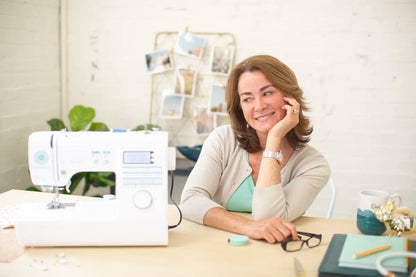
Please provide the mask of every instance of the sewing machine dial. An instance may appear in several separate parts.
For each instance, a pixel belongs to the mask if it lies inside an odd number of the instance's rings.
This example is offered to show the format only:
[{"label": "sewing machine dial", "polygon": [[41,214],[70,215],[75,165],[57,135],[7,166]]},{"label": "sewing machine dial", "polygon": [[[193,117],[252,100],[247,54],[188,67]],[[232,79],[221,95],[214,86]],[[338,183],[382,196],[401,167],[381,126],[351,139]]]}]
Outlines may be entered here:
[{"label": "sewing machine dial", "polygon": [[150,207],[152,203],[152,197],[150,193],[148,191],[144,190],[140,190],[136,192],[133,197],[134,205],[139,209],[146,209]]}]

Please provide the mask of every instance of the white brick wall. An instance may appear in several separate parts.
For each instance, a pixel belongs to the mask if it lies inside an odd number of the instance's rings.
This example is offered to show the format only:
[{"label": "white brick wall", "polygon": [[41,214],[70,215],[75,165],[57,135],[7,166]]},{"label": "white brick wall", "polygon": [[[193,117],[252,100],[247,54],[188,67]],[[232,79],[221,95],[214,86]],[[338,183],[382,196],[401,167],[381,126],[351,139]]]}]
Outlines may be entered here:
[{"label": "white brick wall", "polygon": [[59,0],[43,1],[14,1],[1,0],[0,5],[0,192],[15,188],[24,189],[30,185],[27,163],[27,137],[32,131],[49,129],[46,123],[47,119],[60,116],[59,35]]},{"label": "white brick wall", "polygon": [[[228,32],[235,34],[237,46],[235,59],[239,61],[251,55],[265,53],[278,57],[295,71],[313,110],[311,114],[315,128],[312,144],[322,151],[331,163],[333,178],[338,187],[338,197],[333,216],[341,218],[355,218],[358,191],[364,188],[378,188],[403,195],[404,204],[416,211],[416,147],[413,141],[416,133],[416,98],[414,89],[416,84],[416,0],[337,0],[298,1],[265,0],[260,4],[256,0],[196,1],[115,1],[86,0],[82,1],[68,1],[68,54],[68,107],[78,104],[93,106],[97,112],[97,119],[115,128],[132,128],[148,119],[150,98],[150,79],[145,70],[143,55],[153,49],[154,36],[161,31],[178,31],[189,27],[189,31]],[[58,31],[57,2],[33,2],[1,1],[0,6],[0,72],[2,153],[10,153],[11,146],[4,146],[3,137],[24,143],[26,135],[31,129],[18,118],[5,129],[6,118],[22,116],[22,103],[35,101],[49,110],[31,109],[24,112],[34,119],[29,125],[43,127],[43,120],[59,113],[59,97],[53,88],[58,88],[58,73],[55,67],[58,39],[50,36]],[[36,36],[33,30],[24,35],[24,26],[34,27],[24,15],[29,9],[31,17],[51,11],[52,22]],[[42,56],[41,60],[28,58],[25,49],[15,52],[2,41],[14,39],[13,45],[23,44]],[[310,214],[324,215],[330,191],[325,190],[316,202]],[[7,159],[0,160],[1,177],[9,182],[16,178],[15,167],[10,166]],[[14,8],[18,22],[22,22],[17,29],[2,15],[11,14],[5,11],[4,3]],[[24,171],[23,151],[12,160]],[[22,79],[15,75],[20,68],[31,72],[23,77],[25,86],[21,88]],[[38,90],[39,82],[51,82],[46,90]],[[36,46],[43,44],[43,53],[36,52]],[[3,131],[18,126],[19,130]],[[1,183],[0,190],[9,188]],[[14,61],[7,60],[15,54]],[[6,72],[2,64],[8,64]],[[27,8],[29,4],[36,12]]]}]

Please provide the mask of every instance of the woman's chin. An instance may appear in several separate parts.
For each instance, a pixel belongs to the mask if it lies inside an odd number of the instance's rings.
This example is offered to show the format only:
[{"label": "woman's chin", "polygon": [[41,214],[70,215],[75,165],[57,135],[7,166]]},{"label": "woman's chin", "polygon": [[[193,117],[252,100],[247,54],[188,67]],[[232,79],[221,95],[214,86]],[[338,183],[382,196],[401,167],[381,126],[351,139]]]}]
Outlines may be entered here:
[{"label": "woman's chin", "polygon": [[256,128],[255,129],[257,133],[266,134],[270,131],[273,126],[256,126]]},{"label": "woman's chin", "polygon": [[255,129],[258,131],[267,133],[268,131],[274,127],[277,123],[278,122],[272,121],[267,121],[265,122],[257,122],[255,125]]}]

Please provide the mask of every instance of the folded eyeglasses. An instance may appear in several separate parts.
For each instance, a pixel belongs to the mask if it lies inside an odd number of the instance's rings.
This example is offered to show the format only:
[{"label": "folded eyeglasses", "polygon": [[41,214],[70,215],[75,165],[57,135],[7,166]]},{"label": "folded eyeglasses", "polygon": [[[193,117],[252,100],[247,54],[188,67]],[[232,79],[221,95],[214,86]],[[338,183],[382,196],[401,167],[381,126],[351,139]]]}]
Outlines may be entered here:
[{"label": "folded eyeglasses", "polygon": [[288,252],[293,252],[301,250],[304,244],[305,244],[310,248],[312,248],[318,246],[321,242],[322,234],[316,234],[304,232],[297,232],[298,234],[298,240],[286,239],[285,240],[281,242],[281,245],[284,250]]}]

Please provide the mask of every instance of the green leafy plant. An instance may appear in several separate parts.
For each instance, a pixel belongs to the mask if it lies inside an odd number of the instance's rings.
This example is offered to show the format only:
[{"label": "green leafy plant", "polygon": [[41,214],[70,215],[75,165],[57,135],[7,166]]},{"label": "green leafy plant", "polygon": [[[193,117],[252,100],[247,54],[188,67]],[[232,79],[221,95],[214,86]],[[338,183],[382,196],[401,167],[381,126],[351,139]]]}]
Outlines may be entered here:
[{"label": "green leafy plant", "polygon": [[[105,123],[93,122],[95,115],[95,109],[81,105],[75,105],[70,111],[68,116],[69,118],[70,128],[67,128],[65,124],[61,119],[53,118],[47,121],[47,123],[50,127],[51,131],[59,131],[65,129],[71,131],[81,131],[85,130],[90,131],[108,131],[110,130]],[[71,191],[68,193],[72,193],[84,180],[84,186],[82,190],[82,195],[86,195],[91,187],[105,187],[114,188],[115,184],[115,174],[112,172],[80,172],[72,176],[71,181]],[[161,129],[158,125],[150,124],[145,124],[143,125],[138,125],[133,131]],[[28,190],[40,191],[36,187],[32,186],[26,189]],[[68,192],[64,191],[62,192],[65,194]]]}]

